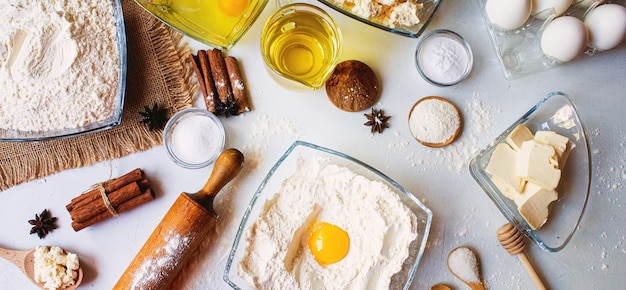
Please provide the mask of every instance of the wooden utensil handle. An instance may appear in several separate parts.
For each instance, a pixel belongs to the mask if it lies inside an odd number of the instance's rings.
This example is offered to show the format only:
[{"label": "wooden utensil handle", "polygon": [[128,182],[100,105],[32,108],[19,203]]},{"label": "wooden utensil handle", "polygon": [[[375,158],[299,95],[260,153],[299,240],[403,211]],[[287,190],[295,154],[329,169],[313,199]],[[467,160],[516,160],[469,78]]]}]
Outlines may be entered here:
[{"label": "wooden utensil handle", "polygon": [[540,278],[538,274],[530,262],[526,255],[522,252],[518,254],[517,255],[520,260],[536,286],[538,290],[543,290],[547,289]]},{"label": "wooden utensil handle", "polygon": [[230,148],[223,151],[217,159],[214,165],[211,175],[202,189],[198,192],[190,195],[191,198],[210,211],[213,211],[213,207],[212,203],[215,196],[220,190],[238,174],[242,167],[244,159],[243,154],[237,149]]}]

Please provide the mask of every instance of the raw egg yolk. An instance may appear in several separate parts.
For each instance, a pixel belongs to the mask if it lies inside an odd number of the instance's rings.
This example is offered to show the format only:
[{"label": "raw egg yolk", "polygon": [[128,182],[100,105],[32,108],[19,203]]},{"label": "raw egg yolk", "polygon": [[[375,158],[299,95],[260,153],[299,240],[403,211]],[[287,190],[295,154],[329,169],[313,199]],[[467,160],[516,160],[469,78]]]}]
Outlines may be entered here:
[{"label": "raw egg yolk", "polygon": [[241,15],[245,10],[248,6],[249,2],[249,0],[218,0],[218,6],[220,10],[221,11],[228,16],[232,17],[236,17]]},{"label": "raw egg yolk", "polygon": [[338,262],[346,256],[349,250],[350,244],[350,239],[348,233],[339,227],[329,223],[316,221],[308,230],[308,238],[307,243],[313,255],[320,265],[325,266]]}]

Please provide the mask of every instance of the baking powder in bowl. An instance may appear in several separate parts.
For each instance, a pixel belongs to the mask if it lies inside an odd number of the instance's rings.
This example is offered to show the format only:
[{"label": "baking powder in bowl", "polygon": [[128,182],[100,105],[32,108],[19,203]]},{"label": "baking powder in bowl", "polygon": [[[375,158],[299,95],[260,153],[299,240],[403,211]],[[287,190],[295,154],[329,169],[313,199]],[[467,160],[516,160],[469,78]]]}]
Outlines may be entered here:
[{"label": "baking powder in bowl", "polygon": [[418,70],[423,77],[429,82],[436,85],[445,86],[453,85],[464,79],[469,73],[473,64],[473,57],[469,46],[460,35],[448,30],[437,30],[430,33],[424,37],[418,46],[416,54],[416,58]]}]

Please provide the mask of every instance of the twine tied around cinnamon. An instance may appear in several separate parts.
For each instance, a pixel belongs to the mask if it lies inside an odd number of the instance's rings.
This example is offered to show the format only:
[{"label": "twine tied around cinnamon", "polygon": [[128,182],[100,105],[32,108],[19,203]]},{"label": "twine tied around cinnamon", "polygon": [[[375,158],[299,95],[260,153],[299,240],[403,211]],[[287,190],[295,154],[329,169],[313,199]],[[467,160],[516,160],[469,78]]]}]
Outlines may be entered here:
[{"label": "twine tied around cinnamon", "polygon": [[109,213],[113,216],[117,216],[119,214],[116,210],[112,205],[109,199],[103,182],[98,182],[90,187],[90,188],[86,191],[82,193],[86,193],[93,190],[97,190],[100,194],[102,198],[104,204]]},{"label": "twine tied around cinnamon", "polygon": [[121,176],[107,181],[94,184],[88,190],[72,200],[66,207],[72,219],[72,227],[76,232],[84,228],[117,215],[154,199],[154,193],[150,187],[150,183],[140,168],[136,169]]}]

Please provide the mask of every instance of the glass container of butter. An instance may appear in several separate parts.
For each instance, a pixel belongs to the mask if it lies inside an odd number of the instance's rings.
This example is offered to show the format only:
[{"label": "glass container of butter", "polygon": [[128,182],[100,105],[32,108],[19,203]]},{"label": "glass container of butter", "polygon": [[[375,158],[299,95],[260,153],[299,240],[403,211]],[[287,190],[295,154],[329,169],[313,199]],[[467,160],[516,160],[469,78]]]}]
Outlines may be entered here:
[{"label": "glass container of butter", "polygon": [[198,41],[217,48],[227,50],[231,48],[252,25],[261,13],[268,0],[175,0],[135,0],[138,4],[157,18],[182,33]]},{"label": "glass container of butter", "polygon": [[[589,192],[591,176],[591,160],[587,136],[575,105],[567,95],[561,92],[551,92],[501,134],[486,148],[477,153],[470,163],[470,171],[471,175],[509,221],[513,225],[521,232],[532,240],[543,250],[549,252],[557,252],[566,246],[576,231],[586,206]],[[487,168],[498,145],[505,143],[507,138],[521,124],[525,125],[532,133],[539,131],[551,131],[569,139],[569,153],[561,169],[560,180],[556,189],[558,196],[556,200],[549,204],[547,222],[537,229],[528,222],[520,212],[516,203],[509,198],[510,194],[503,192]]]}]

